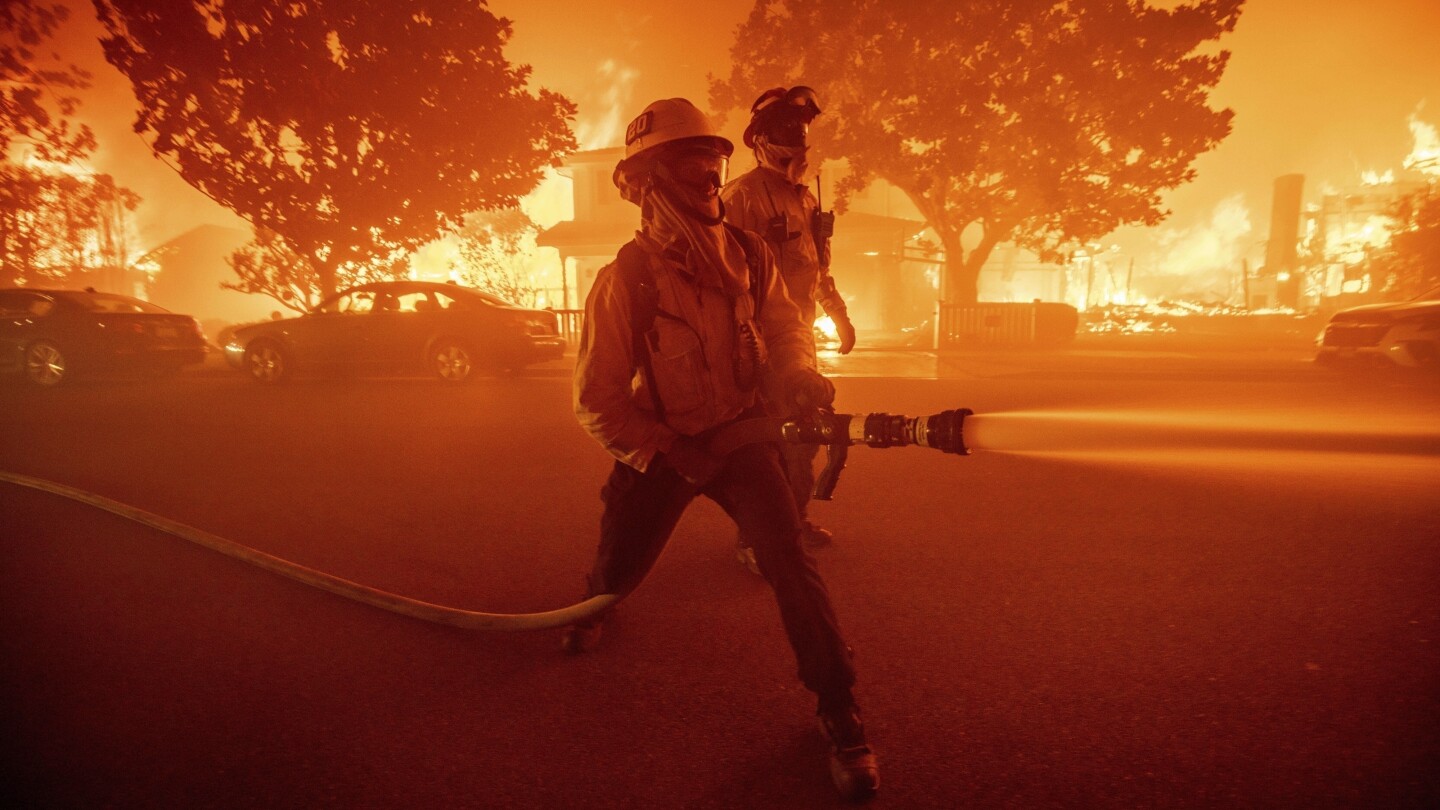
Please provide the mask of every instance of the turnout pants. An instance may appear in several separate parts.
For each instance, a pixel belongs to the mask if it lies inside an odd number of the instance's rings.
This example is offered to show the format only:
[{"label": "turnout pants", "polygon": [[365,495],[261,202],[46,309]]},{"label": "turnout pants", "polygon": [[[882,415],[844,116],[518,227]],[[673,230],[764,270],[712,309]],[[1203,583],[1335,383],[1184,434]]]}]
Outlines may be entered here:
[{"label": "turnout pants", "polygon": [[796,504],[802,526],[808,522],[808,506],[812,498],[816,477],[814,465],[821,446],[813,444],[784,444],[781,448],[788,486]]},{"label": "turnout pants", "polygon": [[800,681],[811,691],[822,697],[848,693],[855,680],[850,651],[843,639],[827,591],[813,560],[800,543],[801,523],[777,446],[751,443],[729,454],[720,472],[702,489],[698,489],[661,461],[644,473],[617,461],[601,493],[604,508],[597,559],[588,580],[589,596],[605,593],[625,594],[637,587],[658,558],[685,509],[697,495],[703,494],[719,504],[738,525],[741,535],[751,539],[760,571],[773,589],[784,629],[797,658]]}]

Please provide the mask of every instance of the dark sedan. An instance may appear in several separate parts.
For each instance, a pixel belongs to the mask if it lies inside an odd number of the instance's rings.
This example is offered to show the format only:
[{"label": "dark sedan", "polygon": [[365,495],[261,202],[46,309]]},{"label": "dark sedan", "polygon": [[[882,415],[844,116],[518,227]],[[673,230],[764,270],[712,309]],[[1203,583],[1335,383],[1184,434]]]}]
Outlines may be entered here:
[{"label": "dark sedan", "polygon": [[306,315],[237,328],[224,347],[227,362],[263,383],[277,383],[297,372],[326,370],[348,373],[393,374],[420,371],[454,383],[468,380],[477,369],[518,369],[526,365],[562,357],[565,344],[554,312],[523,308],[481,291],[453,284],[406,281],[369,283],[352,288],[327,299]]},{"label": "dark sedan", "polygon": [[173,313],[137,298],[87,289],[83,291],[22,288],[0,289],[0,373],[22,373],[29,382],[46,388],[70,380],[78,373],[143,370],[166,373],[203,362],[207,346],[201,327],[194,317]]}]

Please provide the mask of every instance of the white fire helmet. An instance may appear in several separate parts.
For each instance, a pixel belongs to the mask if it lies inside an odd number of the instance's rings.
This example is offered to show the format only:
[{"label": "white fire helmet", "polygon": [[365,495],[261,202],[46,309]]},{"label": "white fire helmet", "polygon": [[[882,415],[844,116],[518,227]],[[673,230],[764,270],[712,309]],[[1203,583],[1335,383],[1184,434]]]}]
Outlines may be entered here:
[{"label": "white fire helmet", "polygon": [[727,158],[733,154],[733,144],[719,134],[707,115],[685,98],[671,98],[653,102],[638,116],[628,124],[625,134],[625,157],[617,165],[612,178],[624,197],[632,175],[640,172],[659,147],[685,141],[709,142],[718,153]]}]

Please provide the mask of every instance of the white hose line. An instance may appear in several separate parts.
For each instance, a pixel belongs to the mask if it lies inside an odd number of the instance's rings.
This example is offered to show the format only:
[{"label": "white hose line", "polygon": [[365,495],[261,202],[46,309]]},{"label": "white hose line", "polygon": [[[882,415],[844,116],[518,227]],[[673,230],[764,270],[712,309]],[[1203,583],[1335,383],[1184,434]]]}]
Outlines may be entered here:
[{"label": "white hose line", "polygon": [[619,603],[621,596],[613,594],[602,594],[564,608],[540,613],[510,614],[475,612],[427,603],[372,588],[282,559],[200,530],[93,493],[37,478],[0,471],[0,481],[41,491],[87,504],[316,588],[363,603],[409,617],[470,630],[527,631],[561,627],[595,615]]}]

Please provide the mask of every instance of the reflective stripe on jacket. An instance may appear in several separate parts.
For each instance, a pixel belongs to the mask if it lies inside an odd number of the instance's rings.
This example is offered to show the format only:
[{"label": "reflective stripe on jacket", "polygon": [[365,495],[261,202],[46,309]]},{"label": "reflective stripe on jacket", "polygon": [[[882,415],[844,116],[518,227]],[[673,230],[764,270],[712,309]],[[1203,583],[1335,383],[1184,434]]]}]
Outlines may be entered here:
[{"label": "reflective stripe on jacket", "polygon": [[[757,392],[741,390],[735,381],[736,327],[734,307],[721,288],[700,285],[686,267],[654,254],[644,253],[657,284],[659,314],[654,321],[654,341],[647,344],[667,423],[658,421],[639,358],[635,357],[632,339],[633,291],[625,288],[616,262],[601,269],[587,298],[585,319],[574,374],[574,408],[581,426],[619,460],[639,470],[646,470],[656,453],[668,449],[676,434],[693,435],[731,420],[756,402]],[[779,377],[801,366],[813,366],[813,335],[801,322],[797,307],[787,296],[765,242],[750,235],[752,249],[761,253],[761,279],[767,285],[758,321],[769,351],[770,375]]]}]

